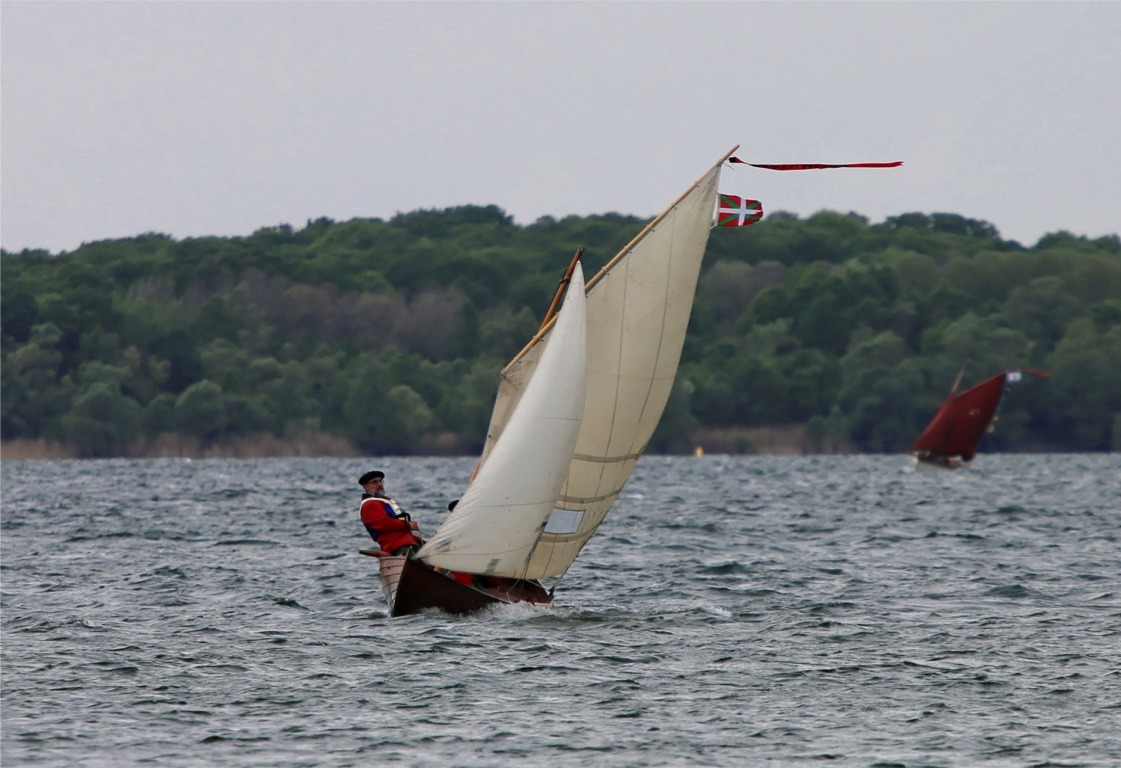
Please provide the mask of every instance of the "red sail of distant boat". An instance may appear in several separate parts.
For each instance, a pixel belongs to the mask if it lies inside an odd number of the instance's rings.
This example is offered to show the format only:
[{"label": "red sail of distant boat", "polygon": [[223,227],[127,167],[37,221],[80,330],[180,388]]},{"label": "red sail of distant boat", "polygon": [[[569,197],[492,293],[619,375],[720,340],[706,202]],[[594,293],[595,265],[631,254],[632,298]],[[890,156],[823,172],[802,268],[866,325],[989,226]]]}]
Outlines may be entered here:
[{"label": "red sail of distant boat", "polygon": [[989,378],[960,393],[951,391],[930,422],[910,447],[918,460],[951,467],[964,465],[973,459],[982,436],[989,430],[1008,383],[1018,381],[1023,373],[1044,377],[1049,376],[1050,372],[1033,370],[1003,372]]},{"label": "red sail of distant boat", "polygon": [[959,394],[950,393],[933,418],[911,447],[913,451],[947,459],[959,458],[968,463],[975,455],[977,445],[992,420],[1004,392],[1005,374],[1000,373]]}]

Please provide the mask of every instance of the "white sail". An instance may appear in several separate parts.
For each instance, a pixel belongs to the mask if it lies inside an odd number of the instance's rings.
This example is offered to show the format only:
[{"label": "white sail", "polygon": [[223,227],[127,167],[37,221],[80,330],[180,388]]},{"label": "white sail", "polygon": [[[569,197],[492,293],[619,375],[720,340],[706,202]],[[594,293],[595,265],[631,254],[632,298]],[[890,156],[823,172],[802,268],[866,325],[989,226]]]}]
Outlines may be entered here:
[{"label": "white sail", "polygon": [[452,513],[419,551],[417,556],[430,565],[461,571],[525,578],[527,562],[551,514],[569,468],[583,416],[587,378],[585,297],[583,273],[577,264],[556,323],[540,356],[536,374],[528,384],[503,433]]},{"label": "white sail", "polygon": [[[676,376],[701,265],[714,215],[721,167],[734,148],[588,282],[587,309],[588,334],[587,353],[588,380],[582,427],[557,507],[522,573],[525,578],[543,578],[564,573],[597,529],[624,486],[660,420]],[[544,355],[541,343],[530,346],[504,370],[483,456],[481,472],[491,463],[524,393]],[[555,331],[555,327],[544,336],[547,341]]]}]

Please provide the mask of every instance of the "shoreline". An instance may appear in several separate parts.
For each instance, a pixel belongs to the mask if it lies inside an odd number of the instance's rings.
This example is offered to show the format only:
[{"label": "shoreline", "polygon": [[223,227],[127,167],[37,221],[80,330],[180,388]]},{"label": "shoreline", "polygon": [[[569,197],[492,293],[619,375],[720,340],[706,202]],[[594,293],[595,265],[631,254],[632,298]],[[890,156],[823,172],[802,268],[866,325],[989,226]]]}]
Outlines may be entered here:
[{"label": "shoreline", "polygon": [[[44,439],[21,439],[0,441],[0,461],[129,459],[142,460],[175,458],[187,459],[335,458],[342,459],[366,458],[371,456],[348,440],[326,433],[305,431],[280,437],[266,434],[238,438],[220,443],[206,443],[191,436],[168,434],[131,443],[127,450],[112,456],[93,457],[83,456],[77,447],[63,442]],[[753,456],[794,456],[863,455],[852,443],[825,438],[815,439],[807,437],[803,424],[782,424],[763,427],[700,428],[690,435],[689,450],[663,454],[650,451],[647,455],[701,456],[710,455]],[[478,453],[467,449],[466,444],[449,434],[428,436],[415,451],[401,456],[463,457],[477,458]],[[1034,441],[1018,447],[1015,453],[1067,453],[1071,451],[1050,451],[1046,445]]]},{"label": "shoreline", "polygon": [[[100,457],[84,457],[78,447],[59,441],[40,439],[20,439],[0,441],[0,460],[158,459],[163,458],[213,459],[294,458],[362,458],[368,455],[348,440],[324,433],[315,432],[283,437],[259,435],[218,443],[205,443],[197,439],[180,435],[162,435],[156,439],[139,441],[117,455]],[[802,424],[746,428],[701,428],[691,435],[689,451],[673,455],[843,455],[860,453],[850,444],[825,440],[814,441],[806,437]],[[421,445],[413,455],[436,456],[476,456],[456,442],[438,438]]]}]

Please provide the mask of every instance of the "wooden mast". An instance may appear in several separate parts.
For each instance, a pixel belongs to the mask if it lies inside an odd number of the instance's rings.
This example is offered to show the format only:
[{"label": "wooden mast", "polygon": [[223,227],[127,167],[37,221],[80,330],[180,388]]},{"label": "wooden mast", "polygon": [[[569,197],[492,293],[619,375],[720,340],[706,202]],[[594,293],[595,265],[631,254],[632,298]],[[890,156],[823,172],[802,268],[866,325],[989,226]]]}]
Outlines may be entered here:
[{"label": "wooden mast", "polygon": [[961,367],[950,392],[952,394],[956,393],[962,380],[966,367],[971,360],[971,357],[966,357]]},{"label": "wooden mast", "polygon": [[559,303],[571,279],[577,264],[580,260],[584,252],[584,248],[580,246],[575,253],[569,265],[559,283],[556,292],[539,328],[536,335],[540,335],[545,328],[551,323],[552,319],[556,314]]}]

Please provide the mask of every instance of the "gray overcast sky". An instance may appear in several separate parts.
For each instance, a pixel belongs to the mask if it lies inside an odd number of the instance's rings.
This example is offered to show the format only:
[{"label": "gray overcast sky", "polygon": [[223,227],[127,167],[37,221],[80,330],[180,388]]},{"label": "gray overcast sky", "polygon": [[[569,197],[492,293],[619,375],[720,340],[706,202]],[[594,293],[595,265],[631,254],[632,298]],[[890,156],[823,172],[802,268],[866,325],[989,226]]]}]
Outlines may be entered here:
[{"label": "gray overcast sky", "polygon": [[734,144],[748,162],[905,161],[899,169],[778,172],[735,167],[724,174],[720,191],[761,199],[766,211],[854,211],[876,222],[904,212],[951,212],[988,221],[1026,246],[1059,229],[1092,237],[1121,232],[1121,3],[607,2],[1,2],[0,244],[7,249],[71,250],[84,242],[160,231],[176,237],[245,235],[282,222],[301,228],[314,218],[388,217],[419,208],[497,204],[525,225],[541,217],[614,212],[655,215]]}]

